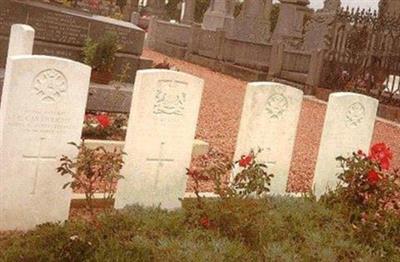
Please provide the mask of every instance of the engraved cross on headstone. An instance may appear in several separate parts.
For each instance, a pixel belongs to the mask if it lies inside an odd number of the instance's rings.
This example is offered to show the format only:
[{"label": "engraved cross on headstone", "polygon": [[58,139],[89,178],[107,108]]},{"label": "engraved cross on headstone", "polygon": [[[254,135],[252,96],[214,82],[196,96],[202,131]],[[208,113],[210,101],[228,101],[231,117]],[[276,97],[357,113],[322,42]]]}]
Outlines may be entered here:
[{"label": "engraved cross on headstone", "polygon": [[39,173],[39,169],[42,161],[56,161],[56,156],[52,155],[44,155],[42,152],[43,142],[47,139],[43,138],[40,138],[39,145],[38,149],[36,154],[32,155],[26,155],[24,153],[23,158],[26,160],[35,162],[34,180],[32,190],[30,193],[31,194],[35,194],[36,190],[38,177]]},{"label": "engraved cross on headstone", "polygon": [[147,161],[156,163],[157,165],[156,175],[155,180],[154,188],[157,188],[157,186],[161,170],[163,167],[165,162],[173,162],[174,160],[175,159],[165,158],[164,155],[163,156],[164,152],[163,153],[165,142],[161,142],[160,147],[159,154],[158,158],[147,158]]}]

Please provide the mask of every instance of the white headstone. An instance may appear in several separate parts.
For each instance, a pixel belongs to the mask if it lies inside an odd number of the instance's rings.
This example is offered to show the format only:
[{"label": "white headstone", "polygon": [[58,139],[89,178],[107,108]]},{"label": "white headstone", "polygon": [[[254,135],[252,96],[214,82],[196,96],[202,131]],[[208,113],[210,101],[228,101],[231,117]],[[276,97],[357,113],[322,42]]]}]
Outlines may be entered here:
[{"label": "white headstone", "polygon": [[336,159],[339,156],[349,156],[360,149],[367,153],[372,139],[378,104],[378,100],[368,96],[352,93],[335,93],[330,95],[322,134],[314,177],[314,182],[315,192],[318,198],[329,189],[334,189],[339,181],[336,175],[342,171],[340,164]]},{"label": "white headstone", "polygon": [[185,73],[167,70],[142,70],[137,72],[134,89],[133,98],[124,151],[128,154],[125,157],[125,164],[121,172],[124,177],[118,184],[115,202],[115,207],[119,208],[136,203],[144,205],[160,205],[164,208],[175,208],[180,206],[179,198],[183,197],[186,187],[186,169],[190,165],[192,149],[203,87],[203,80]]},{"label": "white headstone", "polygon": [[60,164],[59,160],[63,154],[72,157],[76,156],[76,149],[67,143],[80,141],[83,120],[87,98],[91,68],[87,66],[67,59],[45,56],[12,56],[9,61],[9,68],[5,80],[0,115],[0,180],[0,230],[28,230],[41,223],[62,221],[68,218],[71,195],[71,190],[61,188],[71,177],[61,177],[55,170]]},{"label": "white headstone", "polygon": [[286,190],[288,176],[296,134],[303,96],[303,92],[301,90],[282,84],[271,82],[257,82],[248,84],[245,97],[234,160],[238,160],[243,155],[247,154],[252,150],[257,151],[259,147],[262,151],[258,156],[258,160],[267,164],[269,172],[274,174],[270,189],[272,194],[285,194]]}]

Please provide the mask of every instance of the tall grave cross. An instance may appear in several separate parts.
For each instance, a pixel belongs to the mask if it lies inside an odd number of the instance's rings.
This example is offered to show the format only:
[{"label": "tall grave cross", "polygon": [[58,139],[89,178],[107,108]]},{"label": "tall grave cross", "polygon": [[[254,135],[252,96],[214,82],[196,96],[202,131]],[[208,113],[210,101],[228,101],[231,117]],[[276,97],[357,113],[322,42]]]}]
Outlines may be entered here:
[{"label": "tall grave cross", "polygon": [[162,142],[161,141],[159,154],[158,158],[147,158],[148,163],[149,162],[152,162],[157,164],[157,169],[155,178],[154,189],[158,188],[157,187],[158,182],[161,170],[163,167],[165,162],[173,162],[174,160],[175,159],[166,158],[164,157],[164,153],[163,151],[165,143],[166,142]]},{"label": "tall grave cross", "polygon": [[38,177],[39,173],[39,169],[42,162],[43,161],[56,161],[56,156],[52,155],[44,155],[42,151],[43,143],[46,139],[42,137],[39,141],[39,146],[36,154],[32,155],[23,154],[23,158],[26,160],[35,162],[35,170],[33,186],[32,190],[30,194],[34,195],[36,191]]}]

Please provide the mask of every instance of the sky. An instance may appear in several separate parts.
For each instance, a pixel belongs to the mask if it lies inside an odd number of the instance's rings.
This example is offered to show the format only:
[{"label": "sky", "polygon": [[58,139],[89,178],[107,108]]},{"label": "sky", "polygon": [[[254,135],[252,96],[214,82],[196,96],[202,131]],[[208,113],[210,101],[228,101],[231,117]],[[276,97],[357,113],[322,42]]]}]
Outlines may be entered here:
[{"label": "sky", "polygon": [[[368,8],[377,9],[378,7],[379,0],[341,0],[342,6],[347,7],[345,6],[355,7]],[[311,8],[318,9],[322,7],[323,5],[324,0],[309,0],[310,2],[310,6]],[[274,2],[278,2],[278,0],[274,0]]]}]

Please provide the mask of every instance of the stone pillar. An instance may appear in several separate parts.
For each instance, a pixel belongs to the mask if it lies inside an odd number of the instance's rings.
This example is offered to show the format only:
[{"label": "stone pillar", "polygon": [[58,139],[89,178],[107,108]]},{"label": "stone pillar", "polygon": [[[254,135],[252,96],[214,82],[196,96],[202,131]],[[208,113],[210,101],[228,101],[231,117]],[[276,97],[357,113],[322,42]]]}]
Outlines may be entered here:
[{"label": "stone pillar", "polygon": [[288,48],[297,49],[301,47],[303,31],[304,18],[307,13],[312,11],[306,6],[310,4],[309,0],[278,0],[281,2],[280,11],[276,27],[273,33],[272,38],[273,41],[281,40],[285,42]]},{"label": "stone pillar", "polygon": [[184,5],[182,21],[181,22],[185,24],[192,24],[194,21],[195,8],[196,0],[184,0]]},{"label": "stone pillar", "polygon": [[268,43],[270,39],[271,35],[270,29],[271,27],[270,18],[272,6],[272,0],[245,0],[243,7],[240,14],[235,18],[234,22],[233,31],[229,34],[231,38],[254,43]]},{"label": "stone pillar", "polygon": [[221,29],[227,32],[231,31],[233,26],[234,16],[233,18],[235,4],[235,0],[211,0],[209,7],[206,12],[203,19],[202,28],[206,30],[217,31],[217,29]]}]

